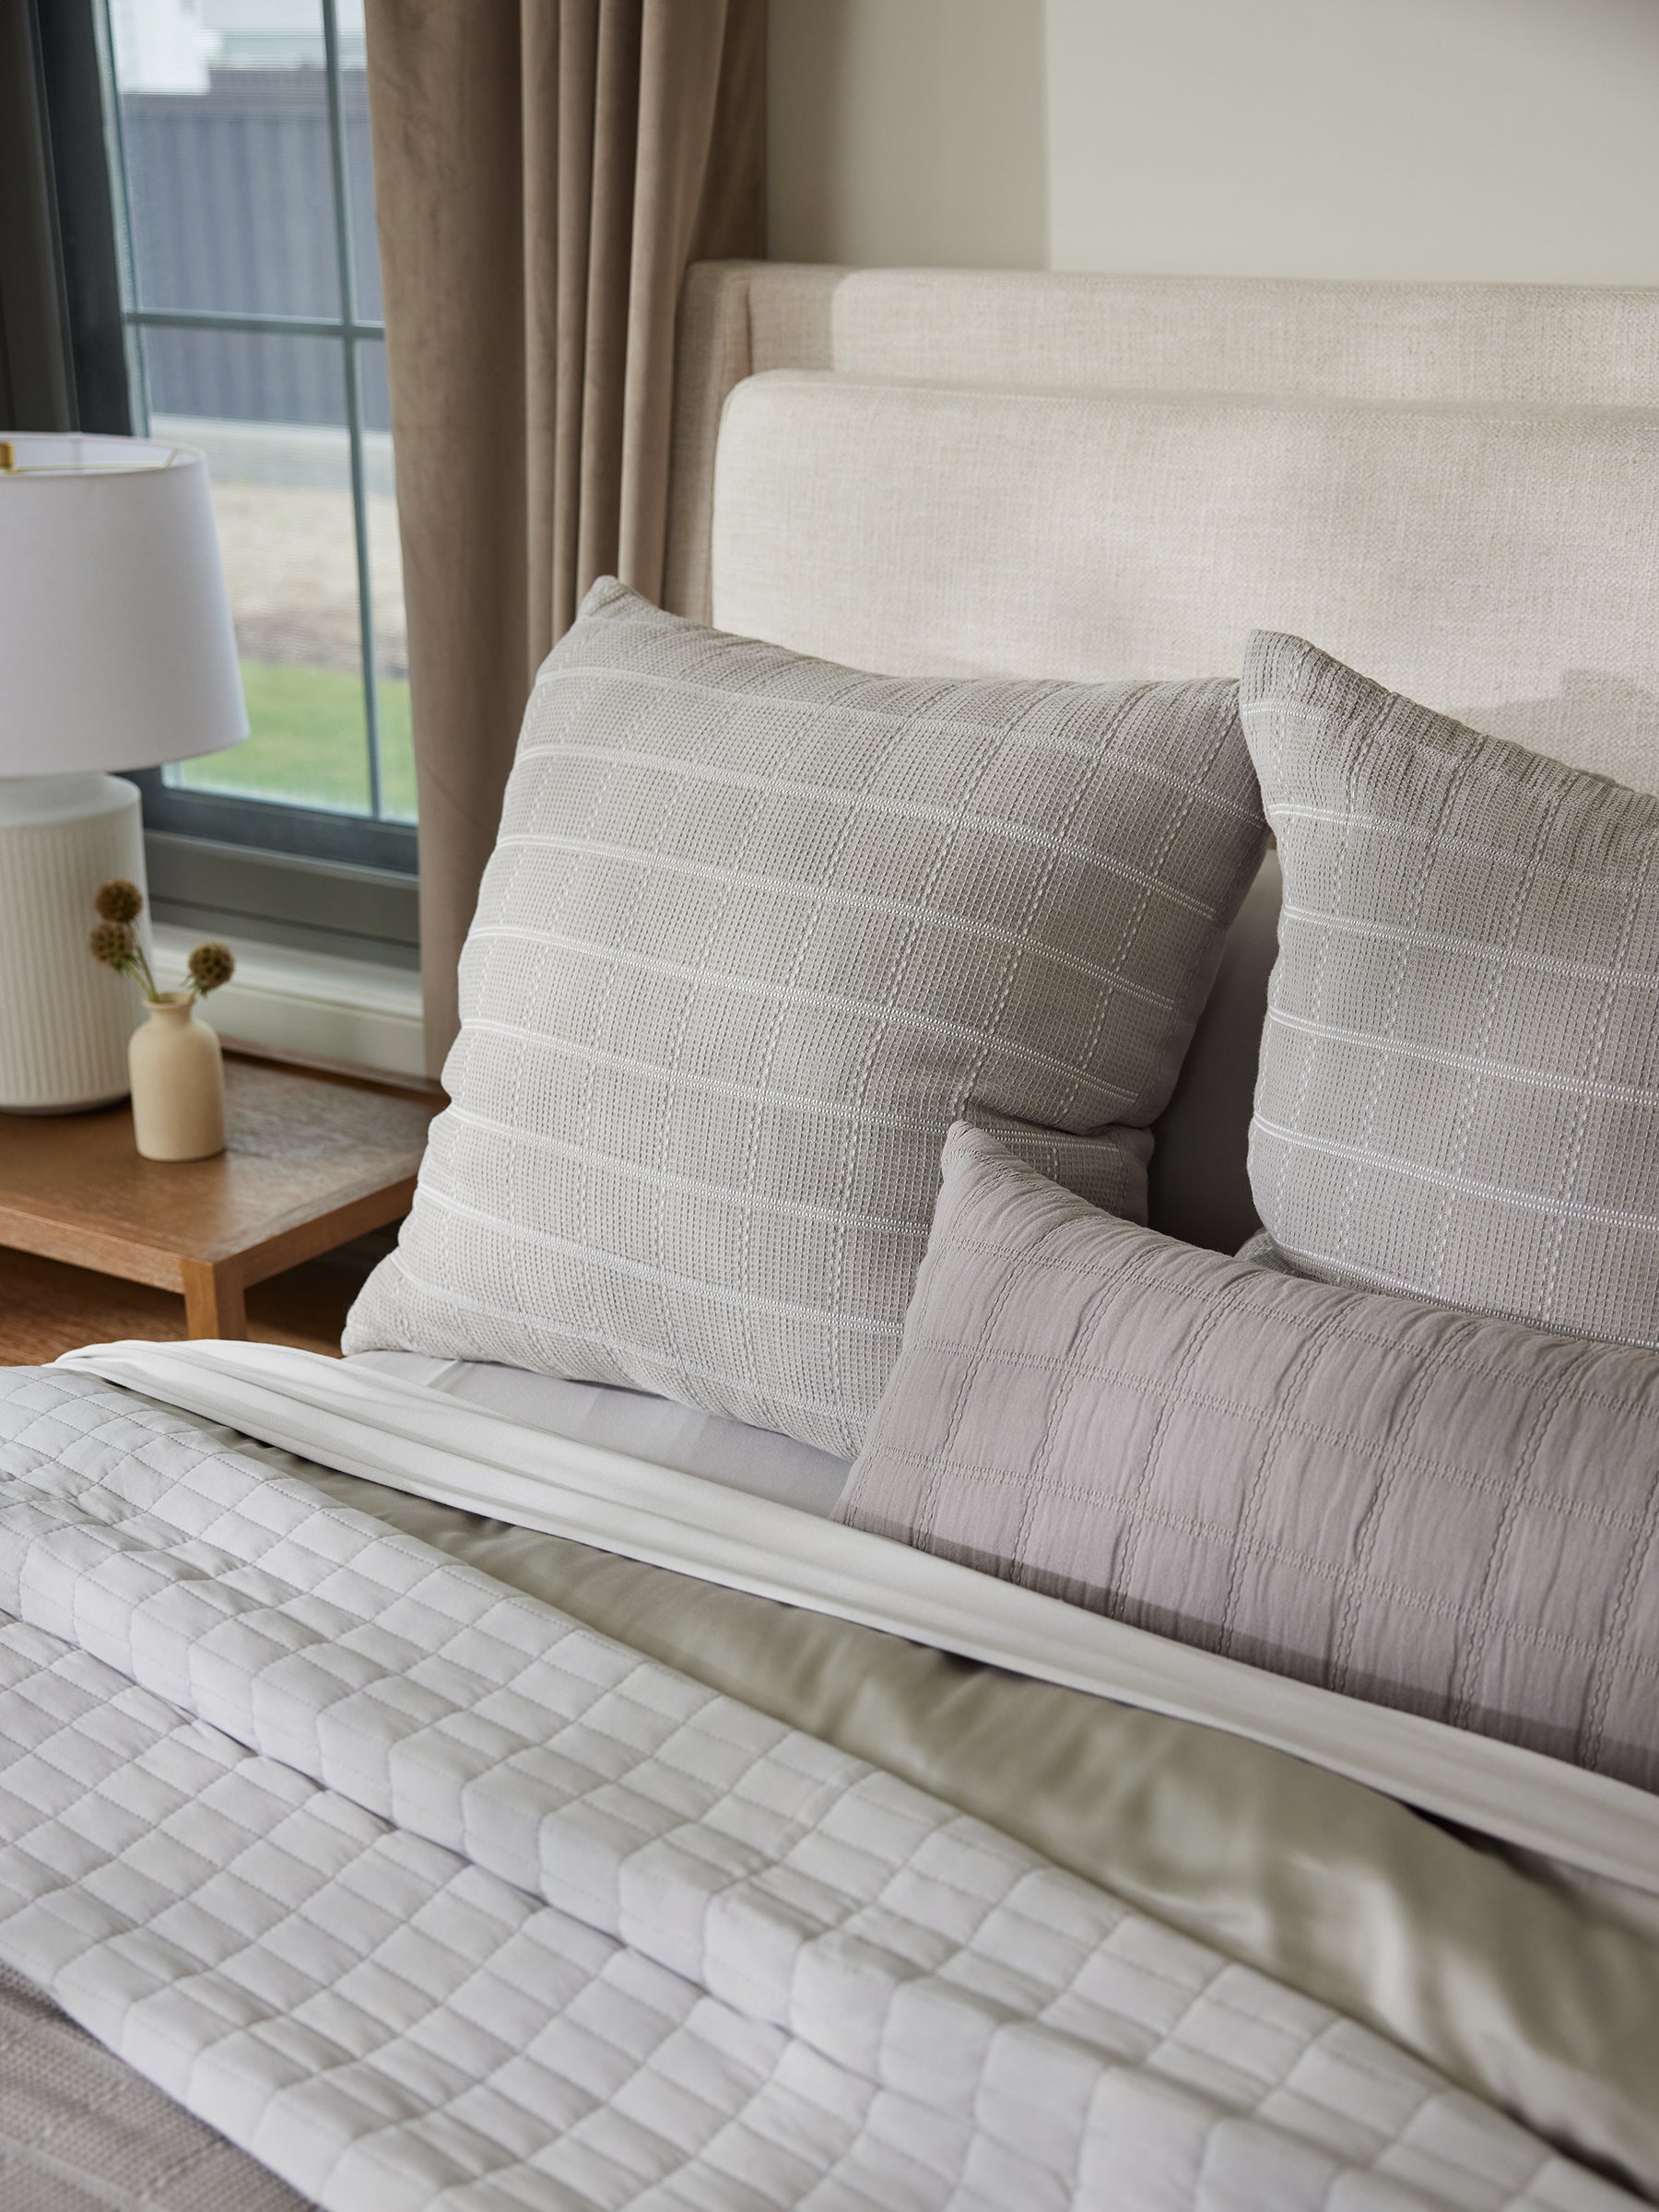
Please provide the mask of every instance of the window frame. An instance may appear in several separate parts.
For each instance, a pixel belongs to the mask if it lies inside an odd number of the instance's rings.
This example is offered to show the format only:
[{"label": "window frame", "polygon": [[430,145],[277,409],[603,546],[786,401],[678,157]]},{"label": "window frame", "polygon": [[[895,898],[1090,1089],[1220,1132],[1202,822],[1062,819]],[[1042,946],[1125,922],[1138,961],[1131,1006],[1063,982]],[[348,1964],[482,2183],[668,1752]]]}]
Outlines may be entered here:
[{"label": "window frame", "polygon": [[[34,15],[49,187],[53,197],[76,426],[129,436],[147,418],[140,334],[148,327],[323,336],[340,346],[353,518],[371,814],[353,814],[169,784],[162,771],[139,771],[158,918],[188,922],[209,912],[223,925],[336,936],[344,951],[406,965],[418,938],[413,878],[418,866],[417,826],[386,817],[369,547],[360,345],[384,341],[384,324],[358,313],[335,0],[321,0],[339,312],[318,316],[146,309],[137,303],[131,268],[125,177],[106,0],[24,0]],[[243,848],[250,865],[238,903],[226,903],[226,848]],[[191,845],[201,846],[201,865],[193,879]]]}]

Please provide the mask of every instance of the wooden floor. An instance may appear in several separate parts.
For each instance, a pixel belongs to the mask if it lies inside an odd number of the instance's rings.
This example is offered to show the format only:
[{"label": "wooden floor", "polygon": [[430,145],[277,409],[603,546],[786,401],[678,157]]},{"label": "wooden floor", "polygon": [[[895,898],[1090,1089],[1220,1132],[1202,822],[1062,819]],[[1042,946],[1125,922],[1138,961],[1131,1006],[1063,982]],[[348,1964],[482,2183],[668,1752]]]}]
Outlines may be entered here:
[{"label": "wooden floor", "polygon": [[[42,1364],[81,1345],[123,1339],[177,1340],[186,1336],[182,1300],[170,1293],[120,1281],[69,1265],[0,1249],[0,1366]],[[371,1267],[395,1241],[395,1228],[379,1231],[250,1288],[247,1298],[250,1337],[336,1355],[347,1310]]]}]

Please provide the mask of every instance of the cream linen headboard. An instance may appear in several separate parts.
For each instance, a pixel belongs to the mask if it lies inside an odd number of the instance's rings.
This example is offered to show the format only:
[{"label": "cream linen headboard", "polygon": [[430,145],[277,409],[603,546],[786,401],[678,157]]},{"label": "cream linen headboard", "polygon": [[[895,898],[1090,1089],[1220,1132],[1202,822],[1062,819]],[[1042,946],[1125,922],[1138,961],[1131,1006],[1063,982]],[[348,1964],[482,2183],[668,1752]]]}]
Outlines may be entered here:
[{"label": "cream linen headboard", "polygon": [[[1152,678],[1231,672],[1252,627],[1291,629],[1429,705],[1627,782],[1659,790],[1659,291],[1102,277],[727,264],[693,268],[682,303],[665,595],[669,606],[727,628],[885,672]],[[1245,1137],[1279,889],[1271,863],[1248,903],[1153,1158],[1153,1221],[1193,1241],[1234,1246],[1254,1223],[1244,1172]]]}]

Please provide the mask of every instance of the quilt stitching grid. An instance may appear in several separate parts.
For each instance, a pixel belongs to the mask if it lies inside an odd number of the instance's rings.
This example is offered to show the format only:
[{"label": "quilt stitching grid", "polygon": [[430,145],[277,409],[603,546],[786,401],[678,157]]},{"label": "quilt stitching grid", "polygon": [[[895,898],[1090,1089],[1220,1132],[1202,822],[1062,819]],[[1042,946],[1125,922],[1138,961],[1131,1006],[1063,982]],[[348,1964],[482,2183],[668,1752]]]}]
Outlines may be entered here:
[{"label": "quilt stitching grid", "polygon": [[[965,2131],[960,2157],[995,2176],[1008,2149],[973,2116],[989,2092],[994,2103],[1021,2075],[1030,2036],[1039,2021],[1072,2039],[1100,2035],[1099,2021],[1118,2022],[1108,2077],[1115,2096],[1131,2095],[1148,2060],[1139,2055],[1147,2040],[1147,2011],[1133,1992],[1147,1974],[1181,1995],[1176,2019],[1154,2030],[1154,2048],[1166,2053],[1171,2088],[1188,2052],[1209,2088],[1199,2100],[1205,2142],[1239,2126],[1267,2123],[1266,2103],[1288,2090],[1319,2100],[1319,2077],[1327,2050],[1345,2065],[1358,2060],[1410,2106],[1414,2120],[1433,2134],[1441,2110],[1448,2127],[1473,2106],[1428,2072],[1305,2000],[1288,1999],[1250,1971],[1217,1959],[1189,1939],[1170,1936],[1117,1901],[1042,1866],[1020,1847],[937,1806],[918,1794],[690,1685],[585,1631],[559,1633],[563,1618],[516,1597],[510,1609],[514,1627],[543,1626],[543,1663],[558,1675],[567,1655],[578,1663],[559,1708],[603,1705],[617,1680],[640,1686],[627,1706],[667,1724],[667,1734],[628,1745],[645,1801],[657,1805],[667,1824],[644,1845],[657,1880],[664,1850],[675,1858],[685,1814],[677,1802],[679,1765],[672,1762],[665,1783],[653,1783],[665,1744],[675,1744],[687,1727],[724,1749],[749,1755],[735,1774],[720,1775],[722,1792],[742,1791],[758,1771],[786,1764],[785,1800],[793,1798],[803,1778],[833,1794],[817,1819],[786,1819],[776,1830],[778,1867],[802,1866],[830,1919],[809,1941],[792,1936],[791,1994],[770,1999],[790,2023],[815,2000],[798,1976],[823,1971],[825,1937],[833,1925],[857,1944],[888,1939],[898,1944],[878,2007],[880,2066],[900,2079],[876,2081],[875,2095],[897,2098],[896,2111],[919,2091],[958,2116],[950,2124]],[[292,1578],[308,1553],[324,1581],[355,1565],[370,1586],[379,1578],[397,1608],[423,1588],[444,1649],[465,1632],[469,1619],[487,1623],[497,1610],[496,1594],[482,1578],[423,1550],[406,1538],[388,1541],[343,1509],[323,1504],[300,1484],[235,1458],[218,1438],[182,1419],[171,1438],[140,1422],[139,1432],[174,1462],[171,1483],[162,1468],[143,1468],[141,1487],[152,1492],[140,1506],[124,1497],[103,1506],[135,1544],[147,1525],[151,1542],[163,1548],[170,1536],[175,1555],[189,1551],[216,1488],[223,1492],[221,1512],[209,1524],[231,1531],[242,1559],[256,1565],[274,1553],[281,1555],[289,1617],[308,1594]],[[90,1499],[100,1481],[135,1480],[131,1462],[112,1468],[129,1401],[80,1377],[25,1381],[15,1395],[41,1402],[14,1406],[12,1385],[0,1386],[0,1429],[12,1475],[0,1496],[0,1526],[21,1510],[26,1557],[62,1542],[73,1529],[39,1524],[29,1501],[37,1476],[50,1485],[55,1470],[18,1465],[15,1433],[19,1427],[43,1444],[43,1430],[57,1426],[61,1440],[96,1436],[103,1471],[71,1470],[70,1484]],[[40,1708],[47,1720],[54,1717],[59,1677],[75,1677],[80,1688],[72,1711],[43,1742],[68,1747],[70,1780],[86,1759],[85,1726],[105,1710],[91,1694],[98,1680],[106,1682],[130,1732],[146,1720],[161,1739],[205,1741],[203,1722],[180,1719],[165,1697],[132,1685],[107,1660],[62,1650],[48,1628],[26,1625],[0,1638],[8,1674],[22,1666],[52,1688]],[[915,2037],[896,2038],[896,2018],[908,2007],[913,2023],[944,2003],[945,2018],[976,2020],[982,2088],[963,2105],[966,2082],[925,2048],[912,2050]],[[1215,2082],[1204,2053],[1238,2035],[1240,2020],[1270,2023],[1260,2070],[1234,2116],[1214,2104]],[[127,1553],[119,1553],[82,1574],[112,1602],[110,1629],[126,1604],[132,1623],[147,1622],[143,1656],[134,1648],[126,1664],[167,1669],[152,1637],[174,1584],[164,1581],[124,1600],[119,1585]],[[694,1974],[724,1987],[734,1962],[719,1956],[723,1934],[714,1902],[694,1866],[690,1884],[702,1903],[691,1950]],[[565,1882],[570,1868],[543,1862],[509,1840],[496,1851],[531,1877],[528,1888],[507,1887],[515,1909],[557,1922],[558,1913],[544,1902],[556,1878]],[[481,1883],[490,1896],[500,1895],[504,1874],[457,1863],[448,1844],[412,1837],[404,1848],[462,1888]],[[477,1665],[486,1677],[493,1671],[502,1690],[519,1695],[536,1657],[512,1638],[491,1637]],[[1101,2121],[1100,2092],[1091,2092],[1065,2124],[1071,2159],[1087,2163]],[[275,1659],[258,1643],[228,1664],[248,1669],[240,1695],[250,1712],[255,1682],[288,1663],[290,1649],[278,1639]],[[1537,2175],[1573,2171],[1502,2122],[1493,2121],[1500,2136]],[[1018,1961],[1030,2022],[1007,2012],[1008,1995],[985,1996],[981,1983],[988,1966],[994,1990],[1007,1992],[1010,1961]],[[624,1897],[617,1937],[589,1927],[580,1940],[639,1944],[641,1932]],[[862,2168],[841,2175],[858,2202],[884,2204],[883,2183]],[[1528,2194],[1532,2183],[1512,2189],[1506,2179],[1487,2199],[1494,2205],[1549,2204],[1549,2194]],[[1358,2165],[1380,2171],[1394,2130],[1382,2129],[1371,2147],[1351,2152]],[[306,1783],[303,1802],[289,1810],[288,1819],[304,1827],[312,1806],[332,1803],[326,1787]],[[229,1747],[235,1780],[271,1764],[258,1750]],[[968,2183],[967,2168],[959,2161],[952,2202],[999,2202]],[[1032,1930],[1042,1937],[1054,1960],[1032,1984]],[[113,1771],[131,1772],[125,1745],[112,1741],[98,1755]],[[721,1865],[721,1896],[744,1900],[744,1877]],[[876,2155],[874,2132],[861,2125],[864,2145],[847,2154],[852,2168]],[[833,2014],[820,2024],[820,2034],[860,2037],[853,2019],[837,2028]],[[378,1839],[387,1833],[378,1815],[366,1809],[355,1818]],[[826,1891],[822,1845],[828,1841],[835,1886]],[[479,1786],[477,1776],[451,1775],[463,1795]],[[305,1860],[306,1878],[323,1881],[320,1896],[335,1885]],[[372,1710],[384,1728],[404,1717],[376,1704]],[[646,1932],[645,1951],[629,1954],[648,1959],[663,1947]],[[118,1847],[109,1862],[118,1883],[126,1853]],[[773,1822],[780,1818],[775,1796],[759,1796]],[[569,1801],[579,1809],[592,1794],[583,1786]],[[616,1864],[624,1870],[637,1851],[629,1844]],[[208,1639],[241,1630],[232,1618]],[[765,1972],[756,1983],[758,2000],[767,2003]],[[8,1741],[7,1787],[15,1767],[15,1748]],[[5,1916],[4,1927],[14,1934],[19,1921],[15,1913]],[[677,1979],[678,1961],[653,1970]],[[394,1759],[404,1747],[394,1735],[386,1738]],[[1272,2126],[1271,2141],[1290,2120],[1283,2114]],[[694,1996],[694,2008],[725,2001]],[[180,1803],[188,1808],[193,1795],[181,1785]],[[1121,1947],[1133,1941],[1137,1955],[1126,1959]],[[388,1646],[394,1671],[401,1644]],[[801,1895],[791,1892],[792,1910],[801,1912]],[[830,2056],[831,2065],[847,2062],[843,2052]],[[676,1930],[659,1932],[672,1948]],[[429,1733],[439,1724],[429,1716],[421,1724]],[[257,1511],[248,1511],[248,1493],[257,1498]],[[1287,2013],[1301,2027],[1288,2029]],[[222,1745],[215,1729],[206,1736]]]}]

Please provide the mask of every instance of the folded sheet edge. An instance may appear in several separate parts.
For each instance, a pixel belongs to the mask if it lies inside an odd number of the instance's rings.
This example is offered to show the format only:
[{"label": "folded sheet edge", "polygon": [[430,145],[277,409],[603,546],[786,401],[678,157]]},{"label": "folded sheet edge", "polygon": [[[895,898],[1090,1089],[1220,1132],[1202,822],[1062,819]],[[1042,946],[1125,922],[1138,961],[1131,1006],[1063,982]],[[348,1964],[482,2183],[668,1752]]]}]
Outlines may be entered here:
[{"label": "folded sheet edge", "polygon": [[1044,1681],[1220,1729],[1305,1759],[1435,1816],[1659,1896],[1659,1796],[1530,1750],[1190,1648],[951,1561],[611,1450],[550,1437],[415,1383],[365,1373],[321,1355],[277,1346],[197,1340],[182,1344],[118,1343],[68,1352],[61,1363],[347,1474],[719,1584],[860,1623]]}]

